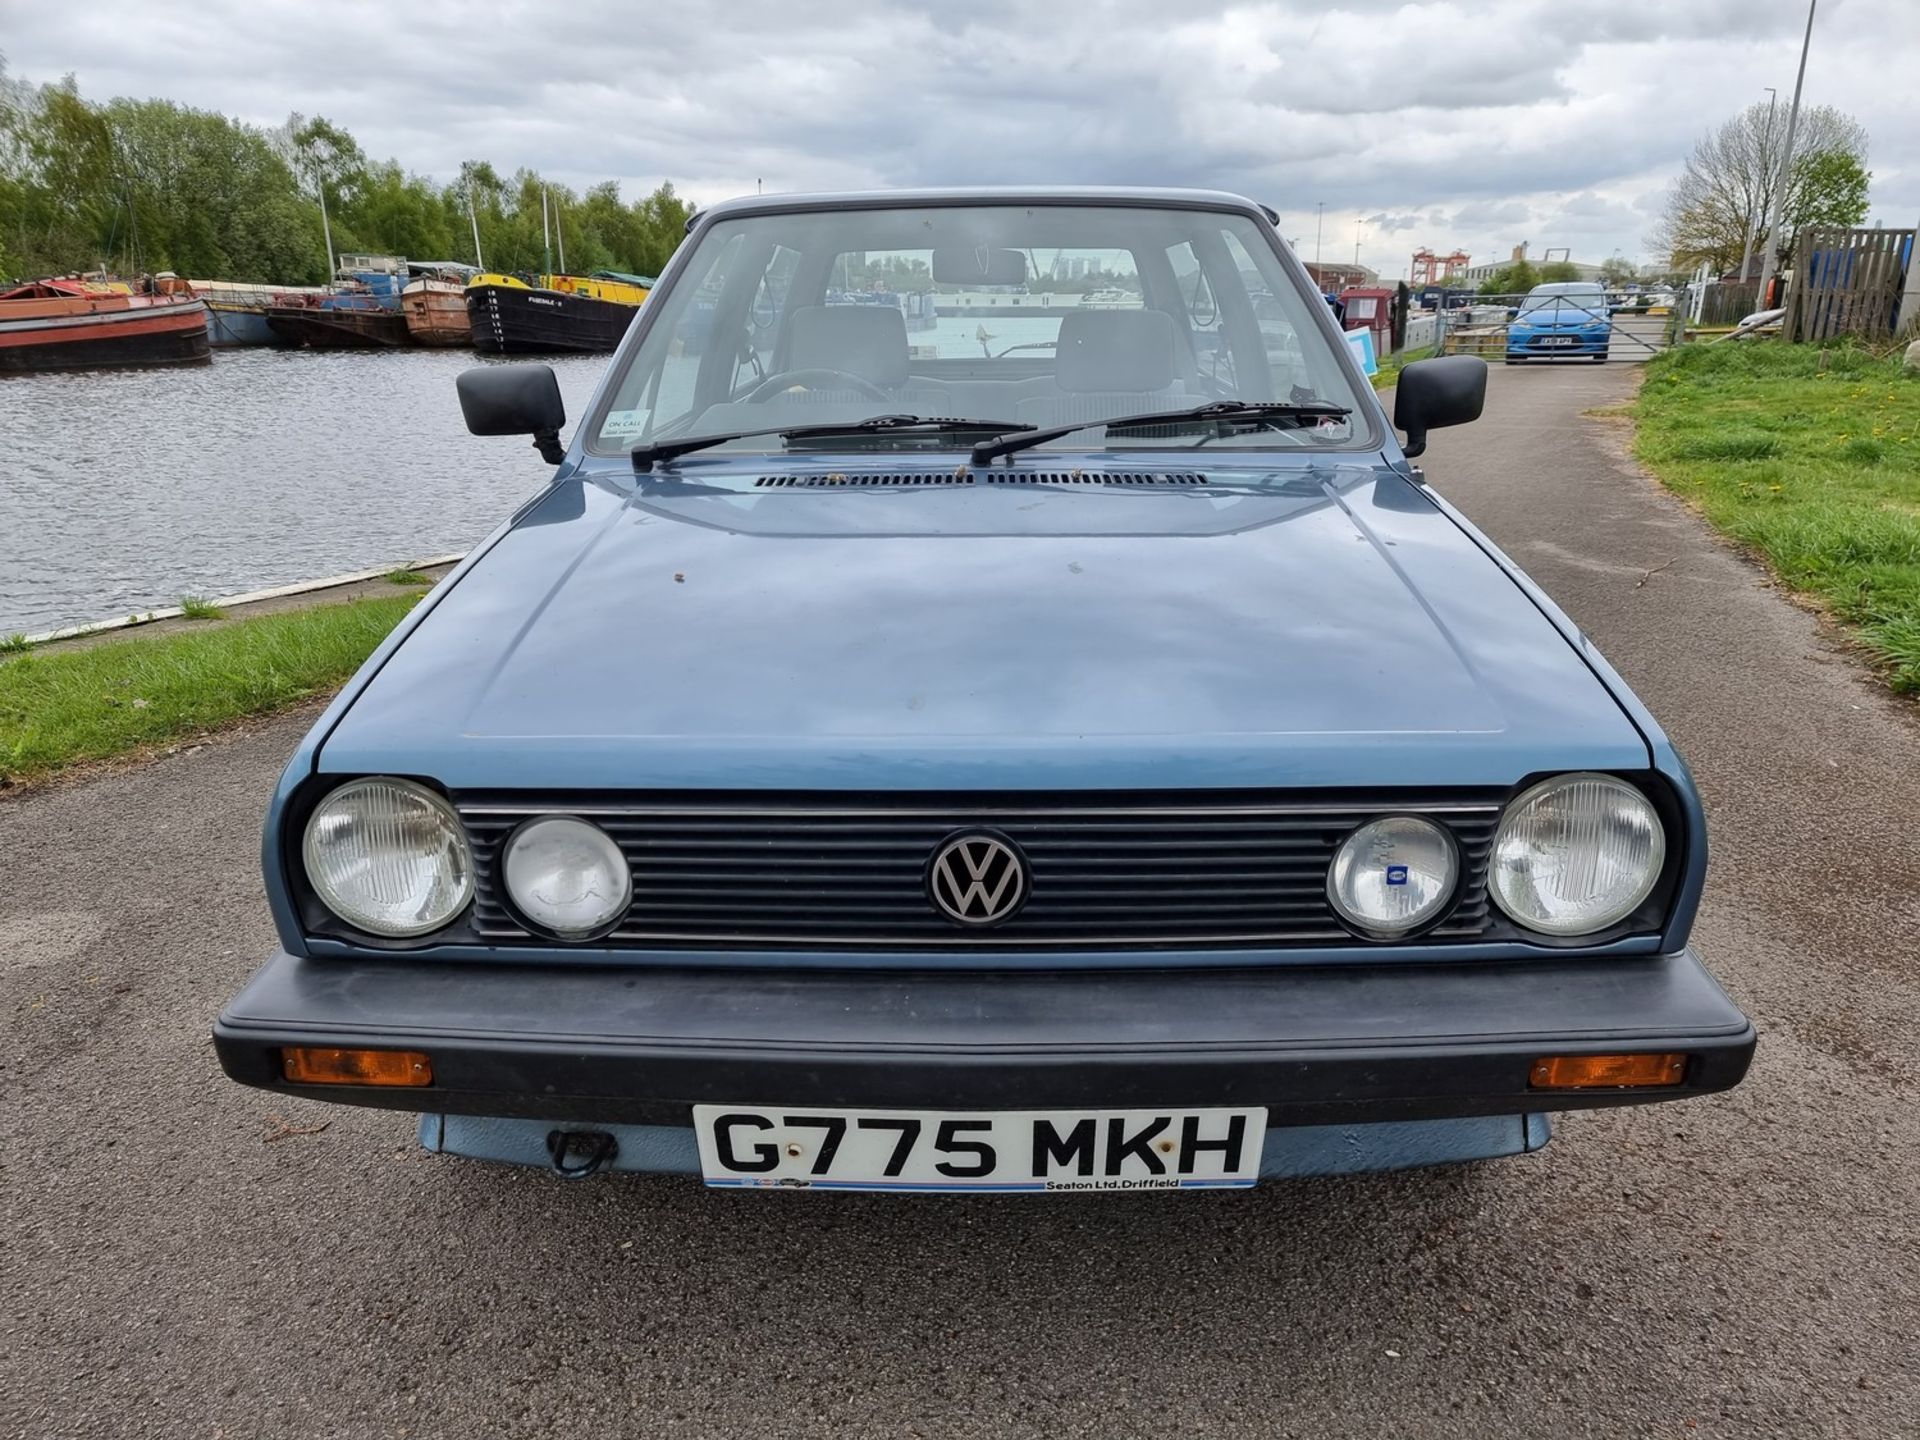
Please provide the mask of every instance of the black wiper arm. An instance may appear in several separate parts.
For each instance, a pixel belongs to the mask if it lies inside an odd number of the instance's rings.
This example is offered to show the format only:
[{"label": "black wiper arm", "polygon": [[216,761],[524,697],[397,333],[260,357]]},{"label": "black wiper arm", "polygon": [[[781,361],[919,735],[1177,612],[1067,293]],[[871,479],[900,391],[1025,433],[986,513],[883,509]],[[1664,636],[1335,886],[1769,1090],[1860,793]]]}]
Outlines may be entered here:
[{"label": "black wiper arm", "polygon": [[974,446],[971,455],[973,464],[990,464],[992,460],[1084,430],[1096,428],[1121,429],[1147,425],[1212,420],[1295,420],[1348,417],[1350,408],[1327,402],[1265,402],[1222,400],[1183,410],[1145,413],[1101,420],[1089,420],[1041,429],[1027,427],[1024,432],[1004,434]]},{"label": "black wiper arm", "polygon": [[1035,428],[1025,422],[943,417],[933,418],[904,414],[889,414],[853,421],[793,427],[766,427],[716,434],[675,438],[633,448],[631,456],[635,470],[648,470],[656,463],[740,439],[771,435],[787,440],[827,437],[846,434],[910,431],[933,434],[987,430],[1021,432]]}]

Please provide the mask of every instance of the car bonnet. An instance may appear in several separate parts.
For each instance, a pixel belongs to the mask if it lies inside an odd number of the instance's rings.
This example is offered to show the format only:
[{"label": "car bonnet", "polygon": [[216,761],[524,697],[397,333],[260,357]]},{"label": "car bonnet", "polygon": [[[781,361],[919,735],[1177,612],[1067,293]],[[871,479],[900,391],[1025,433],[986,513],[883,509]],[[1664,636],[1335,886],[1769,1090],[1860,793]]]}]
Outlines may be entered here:
[{"label": "car bonnet", "polygon": [[839,475],[837,485],[795,486],[790,461],[771,477],[733,458],[697,468],[695,483],[565,479],[450,590],[373,676],[323,743],[322,770],[432,775],[452,786],[819,788],[1162,787],[1506,784],[1543,769],[1645,767],[1647,745],[1610,693],[1539,607],[1416,485],[1382,461],[1321,463],[1280,471],[1188,471],[1166,484],[1075,482],[1072,470],[1001,467],[1006,481],[888,488]]}]

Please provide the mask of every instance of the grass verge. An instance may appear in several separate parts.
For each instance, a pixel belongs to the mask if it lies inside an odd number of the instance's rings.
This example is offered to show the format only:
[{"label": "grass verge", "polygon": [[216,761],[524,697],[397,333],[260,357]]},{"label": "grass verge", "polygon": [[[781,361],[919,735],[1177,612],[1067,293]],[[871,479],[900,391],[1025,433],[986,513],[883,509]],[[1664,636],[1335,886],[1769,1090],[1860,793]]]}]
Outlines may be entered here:
[{"label": "grass verge", "polygon": [[1852,347],[1828,349],[1759,341],[1680,347],[1653,358],[1635,406],[1637,455],[1663,483],[1695,504],[1720,529],[1759,553],[1789,587],[1818,600],[1830,613],[1854,627],[1864,647],[1884,665],[1893,689],[1920,694],[1920,376],[1902,369],[1899,360]]},{"label": "grass verge", "polygon": [[237,620],[208,630],[129,639],[74,649],[40,648],[0,657],[0,784],[37,779],[78,763],[101,760],[291,706],[342,684],[420,598],[407,595],[314,607]]},{"label": "grass verge", "polygon": [[1396,383],[1399,372],[1408,364],[1433,356],[1434,348],[1430,346],[1396,354],[1379,359],[1377,373],[1370,377],[1373,387],[1377,390],[1389,388]]}]

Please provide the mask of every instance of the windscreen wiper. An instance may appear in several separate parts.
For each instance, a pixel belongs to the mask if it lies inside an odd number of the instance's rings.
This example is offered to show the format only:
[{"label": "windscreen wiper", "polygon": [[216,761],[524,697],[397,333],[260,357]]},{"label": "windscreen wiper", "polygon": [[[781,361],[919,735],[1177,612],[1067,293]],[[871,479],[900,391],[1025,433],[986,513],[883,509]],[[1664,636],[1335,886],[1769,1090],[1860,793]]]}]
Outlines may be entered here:
[{"label": "windscreen wiper", "polygon": [[973,446],[970,458],[975,465],[991,464],[992,460],[1084,430],[1103,427],[1110,430],[1192,421],[1248,421],[1277,424],[1316,421],[1323,418],[1343,418],[1352,414],[1350,408],[1323,401],[1278,402],[1223,400],[1183,410],[1146,413],[1100,420],[1089,420],[1041,429],[1026,426],[1022,432],[1005,434]]},{"label": "windscreen wiper", "polygon": [[1023,422],[988,419],[932,418],[906,414],[888,414],[855,421],[791,427],[767,427],[722,433],[669,439],[634,448],[630,453],[635,470],[650,470],[654,464],[703,449],[715,447],[734,440],[772,435],[788,440],[831,437],[835,435],[903,431],[931,434],[988,430],[1022,432],[1036,428]]}]

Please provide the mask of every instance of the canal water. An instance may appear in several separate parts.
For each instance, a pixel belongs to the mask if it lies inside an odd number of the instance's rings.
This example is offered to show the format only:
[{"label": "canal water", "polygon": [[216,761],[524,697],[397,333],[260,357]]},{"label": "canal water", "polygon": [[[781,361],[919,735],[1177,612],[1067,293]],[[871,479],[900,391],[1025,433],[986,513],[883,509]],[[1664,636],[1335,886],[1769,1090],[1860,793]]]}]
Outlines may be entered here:
[{"label": "canal water", "polygon": [[[479,362],[469,353],[282,351],[262,348],[219,352],[207,366],[0,378],[0,636],[41,631],[176,603],[182,595],[213,597],[467,549],[491,530],[552,473],[524,438],[474,438],[464,429],[454,388],[455,375]],[[554,362],[570,418],[580,415],[609,357],[561,357]]]},{"label": "canal water", "polygon": [[[333,351],[222,349],[207,366],[0,377],[0,636],[34,633],[178,603],[183,595],[210,598],[464,550],[485,536],[551,474],[525,439],[472,437],[464,429],[453,384],[458,372],[481,362],[469,353],[423,350]],[[972,358],[1054,338],[1059,318],[950,316],[910,340],[940,356]],[[554,358],[569,417],[579,417],[610,356]]]}]

